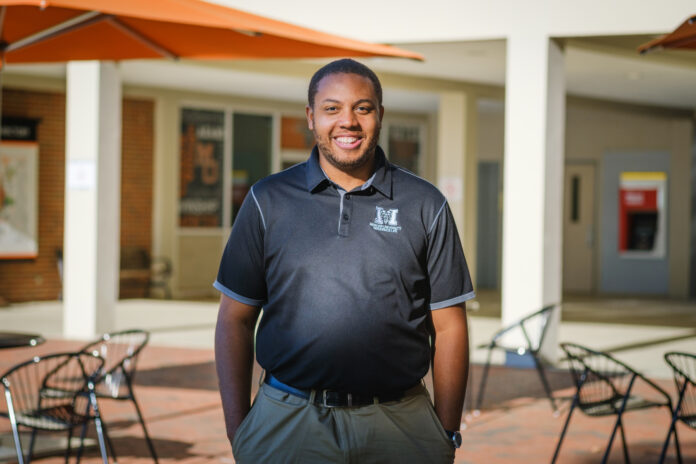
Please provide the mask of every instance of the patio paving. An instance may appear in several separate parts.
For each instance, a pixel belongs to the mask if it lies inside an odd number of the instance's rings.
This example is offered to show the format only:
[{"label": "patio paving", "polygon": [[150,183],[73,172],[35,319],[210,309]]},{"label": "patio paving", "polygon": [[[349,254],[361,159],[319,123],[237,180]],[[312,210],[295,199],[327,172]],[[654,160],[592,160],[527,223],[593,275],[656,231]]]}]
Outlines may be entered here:
[{"label": "patio paving", "polygon": [[[212,350],[151,345],[143,351],[136,380],[136,393],[162,464],[234,463],[224,429]],[[484,410],[474,419],[464,417],[463,444],[456,457],[456,464],[545,463],[550,461],[568,406],[565,400],[561,415],[555,416],[543,394],[534,370],[494,366],[491,371]],[[600,461],[613,422],[611,418],[591,418],[575,413],[558,462],[566,464],[592,464]],[[131,404],[127,402],[101,401],[101,406],[121,463],[152,462]],[[625,419],[631,461],[635,464],[656,463],[665,437],[669,421],[666,409],[629,413]],[[39,354],[79,348],[81,342],[52,339],[39,347],[0,350],[0,372],[19,361]],[[679,427],[684,463],[696,463],[696,431]],[[551,370],[549,376],[557,396],[570,396],[569,375],[562,370]],[[620,443],[616,442],[610,463],[623,462]],[[82,462],[90,464],[100,462],[95,449],[90,449]],[[37,458],[39,464],[56,464],[63,461],[61,456]],[[674,388],[670,379],[657,379],[662,386],[672,393]],[[0,433],[9,432],[9,421],[0,420]],[[474,381],[480,378],[480,365],[475,364],[472,370]],[[677,462],[672,451],[668,463]],[[476,388],[470,388],[470,395],[476,395]]]}]

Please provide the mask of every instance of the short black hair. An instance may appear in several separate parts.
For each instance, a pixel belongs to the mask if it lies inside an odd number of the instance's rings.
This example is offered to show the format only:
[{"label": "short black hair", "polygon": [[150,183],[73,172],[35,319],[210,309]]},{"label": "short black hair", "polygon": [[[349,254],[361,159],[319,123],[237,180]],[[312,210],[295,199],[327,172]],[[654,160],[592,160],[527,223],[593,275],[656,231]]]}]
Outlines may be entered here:
[{"label": "short black hair", "polygon": [[379,105],[382,105],[382,89],[381,84],[376,74],[369,68],[363,64],[352,59],[339,59],[327,64],[315,72],[310,81],[308,89],[308,102],[310,107],[313,108],[316,94],[318,90],[319,82],[325,77],[329,75],[342,73],[359,75],[368,78],[372,83],[374,89],[377,96]]}]

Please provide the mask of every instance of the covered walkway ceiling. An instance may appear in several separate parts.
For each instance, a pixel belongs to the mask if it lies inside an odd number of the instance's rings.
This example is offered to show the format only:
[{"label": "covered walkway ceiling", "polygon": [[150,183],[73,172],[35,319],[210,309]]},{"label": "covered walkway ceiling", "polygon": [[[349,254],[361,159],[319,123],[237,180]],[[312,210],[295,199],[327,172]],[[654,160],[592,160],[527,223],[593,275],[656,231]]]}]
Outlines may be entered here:
[{"label": "covered walkway ceiling", "polygon": [[[567,94],[606,100],[687,109],[696,109],[696,93],[692,84],[696,81],[696,54],[676,51],[664,51],[641,56],[636,51],[637,46],[654,37],[645,35],[629,36],[568,38],[558,39],[565,45]],[[220,93],[227,93],[304,102],[308,75],[325,60],[301,61],[272,60],[261,62],[194,62],[138,61],[134,60],[121,63],[123,82],[127,85],[140,85]],[[506,42],[502,40],[487,40],[438,43],[418,43],[398,44],[426,56],[425,62],[376,58],[363,60],[379,72],[500,86],[504,86]],[[418,92],[386,88],[385,101],[392,109],[404,111],[434,111],[437,107],[437,94],[428,91]],[[64,76],[65,65],[33,65],[7,66],[8,74],[35,74],[59,77]]]}]

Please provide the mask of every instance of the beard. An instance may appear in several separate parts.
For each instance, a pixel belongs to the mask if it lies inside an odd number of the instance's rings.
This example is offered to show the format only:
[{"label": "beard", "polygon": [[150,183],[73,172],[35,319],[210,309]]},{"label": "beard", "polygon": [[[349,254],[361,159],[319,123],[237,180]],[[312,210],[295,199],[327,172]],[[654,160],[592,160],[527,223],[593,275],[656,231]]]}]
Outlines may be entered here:
[{"label": "beard", "polygon": [[314,129],[313,132],[319,153],[333,166],[341,171],[348,172],[354,171],[363,167],[374,159],[375,149],[377,145],[379,137],[379,130],[377,130],[373,137],[365,140],[366,145],[361,150],[360,154],[353,158],[345,159],[341,159],[332,152],[331,147],[331,141],[319,136]]}]

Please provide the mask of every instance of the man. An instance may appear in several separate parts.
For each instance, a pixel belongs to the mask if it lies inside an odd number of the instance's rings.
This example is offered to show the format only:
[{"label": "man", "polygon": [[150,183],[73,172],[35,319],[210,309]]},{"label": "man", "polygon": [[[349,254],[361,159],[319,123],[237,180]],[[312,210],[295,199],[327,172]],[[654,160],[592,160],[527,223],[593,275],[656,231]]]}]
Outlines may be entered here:
[{"label": "man", "polygon": [[[451,212],[444,197],[431,184],[389,163],[377,145],[383,113],[381,85],[375,73],[354,60],[337,60],[318,70],[310,81],[306,117],[317,143],[308,161],[261,180],[253,186],[240,209],[221,262],[215,287],[222,292],[216,335],[216,361],[228,434],[237,463],[451,463],[460,441],[459,431],[468,367],[468,341],[464,302],[475,296]],[[256,337],[256,356],[267,375],[250,410],[250,390],[255,326],[262,306],[263,310]],[[421,381],[433,362],[434,408]]]}]

